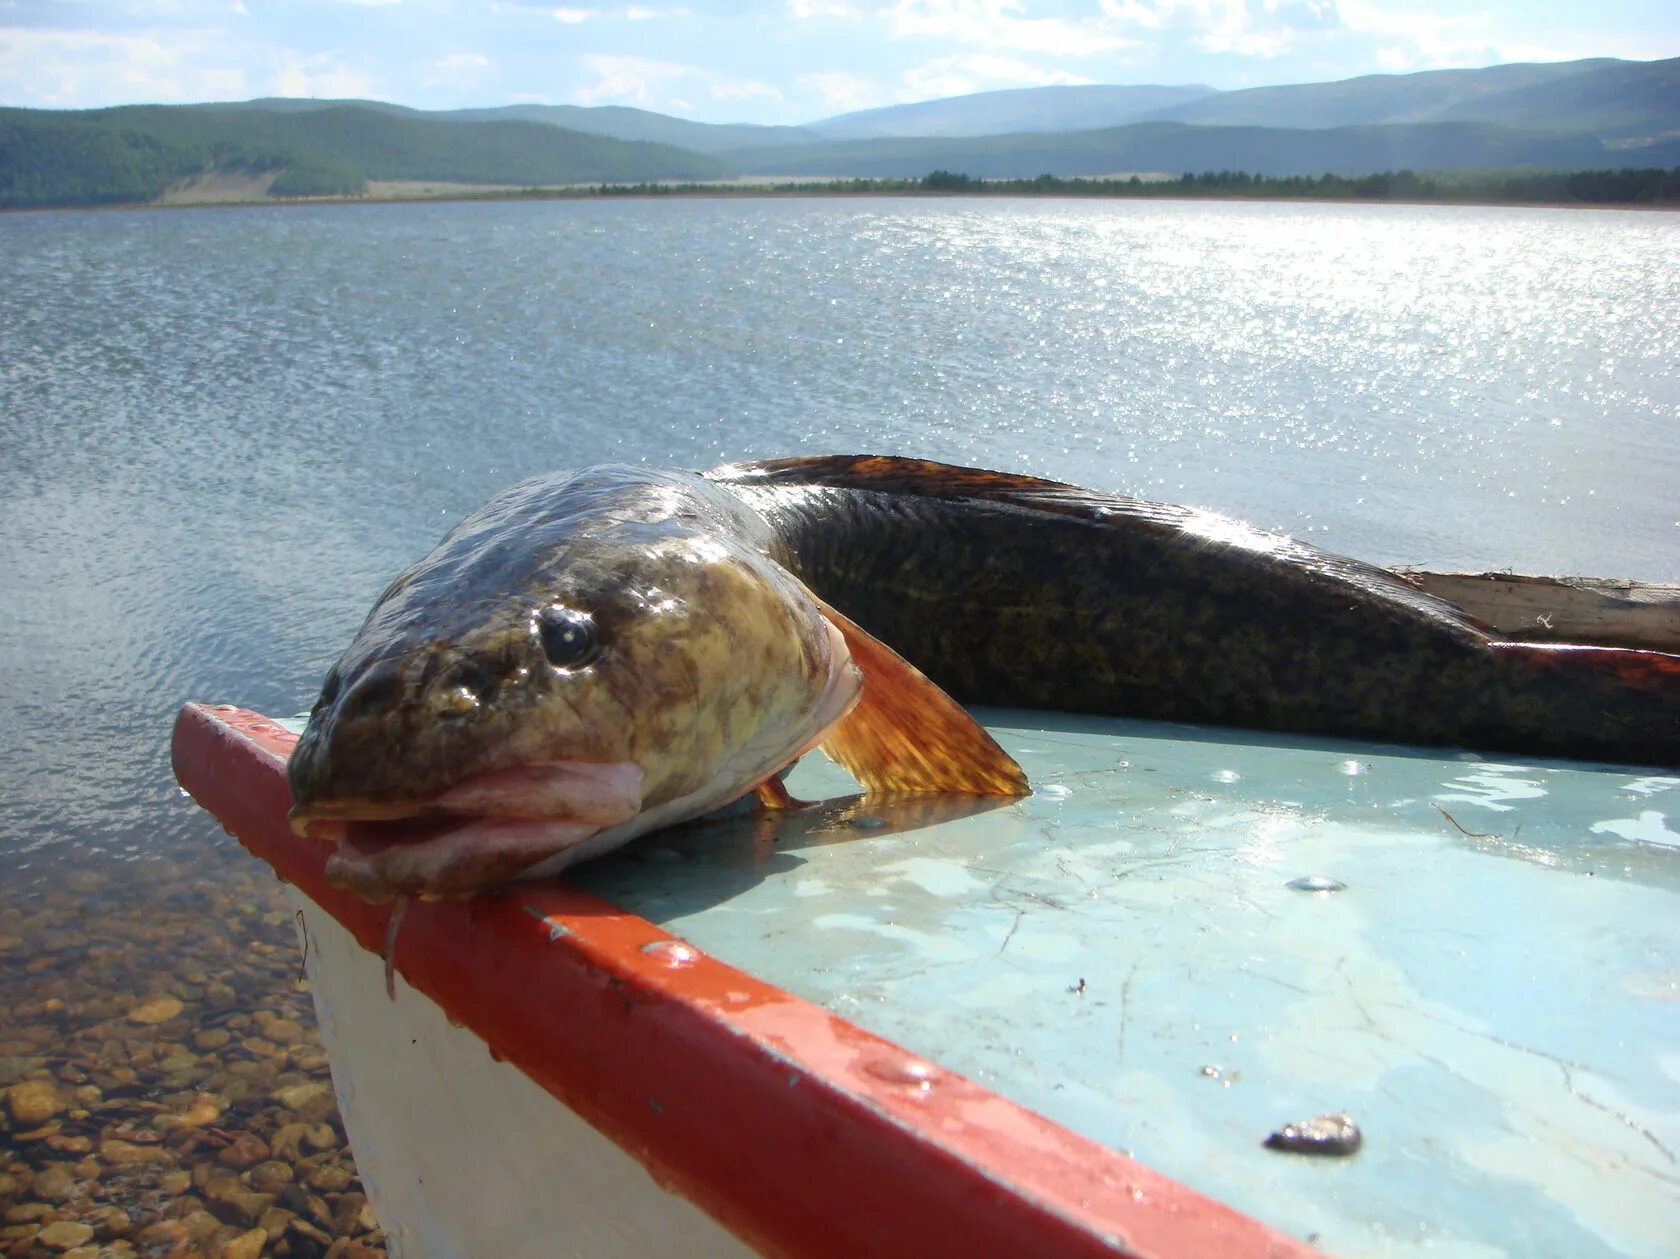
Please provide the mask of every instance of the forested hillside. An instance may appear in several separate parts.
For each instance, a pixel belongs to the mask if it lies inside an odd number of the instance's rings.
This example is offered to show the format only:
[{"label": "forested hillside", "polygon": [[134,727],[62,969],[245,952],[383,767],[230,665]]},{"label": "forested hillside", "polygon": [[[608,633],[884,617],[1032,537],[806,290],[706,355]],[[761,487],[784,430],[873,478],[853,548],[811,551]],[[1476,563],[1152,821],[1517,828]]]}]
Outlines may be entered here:
[{"label": "forested hillside", "polygon": [[1028,133],[1002,136],[860,140],[784,149],[759,149],[722,155],[743,170],[788,175],[915,177],[937,167],[987,179],[1031,178],[1042,173],[1065,176],[1228,169],[1267,175],[1323,174],[1359,175],[1404,168],[1418,170],[1509,167],[1592,168],[1621,163],[1595,139],[1522,131],[1477,122],[1309,129],[1195,126],[1173,123],[1144,123],[1121,127],[1071,133]]},{"label": "forested hillside", "polygon": [[359,192],[367,179],[448,181],[472,184],[536,185],[654,179],[704,179],[724,174],[726,167],[711,157],[665,145],[622,141],[528,121],[500,121],[465,124],[347,104],[310,111],[141,106],[91,111],[0,110],[0,206],[32,206],[153,201],[176,182],[208,171],[280,171],[269,191],[274,195],[329,195]]}]

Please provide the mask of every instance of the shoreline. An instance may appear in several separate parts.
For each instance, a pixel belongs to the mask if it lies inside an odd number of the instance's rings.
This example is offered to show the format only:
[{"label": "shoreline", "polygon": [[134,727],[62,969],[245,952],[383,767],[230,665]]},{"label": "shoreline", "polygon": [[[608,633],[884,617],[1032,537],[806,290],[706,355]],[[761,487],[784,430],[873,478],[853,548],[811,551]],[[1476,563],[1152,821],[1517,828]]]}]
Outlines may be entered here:
[{"label": "shoreline", "polygon": [[1121,202],[1245,202],[1278,204],[1439,206],[1443,207],[1663,212],[1680,211],[1680,203],[1634,202],[1538,201],[1467,197],[1449,198],[1269,195],[1219,192],[1191,195],[1180,193],[1146,194],[1014,189],[996,191],[910,187],[881,189],[809,188],[774,186],[656,186],[636,191],[599,191],[600,184],[584,188],[455,190],[415,195],[365,194],[238,200],[217,198],[139,202],[40,206],[0,206],[0,214],[136,211],[222,210],[283,207],[379,205],[481,202],[682,200],[906,198],[996,200],[1004,199]]}]

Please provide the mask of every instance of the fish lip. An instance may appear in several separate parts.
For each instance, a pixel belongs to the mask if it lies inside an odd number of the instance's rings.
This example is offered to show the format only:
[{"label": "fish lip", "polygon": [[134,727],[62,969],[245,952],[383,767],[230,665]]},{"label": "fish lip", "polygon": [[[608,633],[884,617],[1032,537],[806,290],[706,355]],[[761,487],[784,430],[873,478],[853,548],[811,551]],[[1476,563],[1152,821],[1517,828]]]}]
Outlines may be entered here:
[{"label": "fish lip", "polygon": [[428,896],[467,895],[512,878],[524,870],[607,829],[630,821],[641,812],[643,772],[634,762],[545,761],[508,767],[470,778],[424,800],[372,802],[349,799],[315,802],[291,810],[293,831],[336,842],[327,864],[327,882],[376,901],[407,893]]},{"label": "fish lip", "polygon": [[302,837],[316,832],[322,822],[392,822],[445,815],[468,818],[488,816],[575,821],[593,821],[612,825],[634,816],[641,806],[643,768],[632,762],[592,762],[569,760],[531,761],[481,774],[454,784],[436,795],[399,800],[372,800],[350,797],[294,804],[287,814],[292,831]]},{"label": "fish lip", "polygon": [[533,867],[601,832],[594,823],[543,819],[484,817],[463,817],[458,825],[419,840],[371,838],[346,828],[324,868],[327,883],[376,902],[407,894],[428,899],[470,896],[522,876]]}]

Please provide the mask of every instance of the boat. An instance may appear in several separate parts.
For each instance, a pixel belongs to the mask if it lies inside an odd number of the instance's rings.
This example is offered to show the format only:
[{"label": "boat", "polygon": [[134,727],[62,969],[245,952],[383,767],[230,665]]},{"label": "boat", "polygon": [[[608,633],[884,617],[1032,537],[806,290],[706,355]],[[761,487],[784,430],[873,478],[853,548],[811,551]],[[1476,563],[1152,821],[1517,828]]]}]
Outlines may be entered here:
[{"label": "boat", "polygon": [[[414,903],[393,934],[391,905],[371,905],[325,883],[326,843],[290,831],[284,764],[302,724],[229,705],[189,703],[177,715],[172,753],[179,783],[288,884],[336,1092],[364,1183],[395,1254],[406,1256],[880,1255],[1217,1257],[1438,1254],[1671,1254],[1680,1232],[1680,936],[1680,773],[1019,710],[978,711],[1037,788],[1027,800],[869,800],[836,768],[806,757],[787,783],[812,809],[712,817],[658,834],[551,882],[520,884],[464,902]],[[1680,649],[1680,587],[1404,570],[1405,580],[1452,599],[1508,634]],[[1358,1140],[1305,1140],[1320,1115],[1357,1124]]]}]

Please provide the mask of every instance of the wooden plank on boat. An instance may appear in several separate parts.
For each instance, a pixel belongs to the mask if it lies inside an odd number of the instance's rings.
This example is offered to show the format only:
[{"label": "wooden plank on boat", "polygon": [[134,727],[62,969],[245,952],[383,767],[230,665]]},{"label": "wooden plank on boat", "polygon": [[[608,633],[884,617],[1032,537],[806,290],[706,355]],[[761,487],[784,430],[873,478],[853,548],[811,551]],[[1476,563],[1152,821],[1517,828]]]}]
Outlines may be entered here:
[{"label": "wooden plank on boat", "polygon": [[1540,576],[1505,572],[1435,571],[1403,566],[1393,570],[1397,576],[1425,592],[1448,601],[1511,638],[1536,641],[1554,641],[1680,651],[1680,585],[1597,578]]}]

